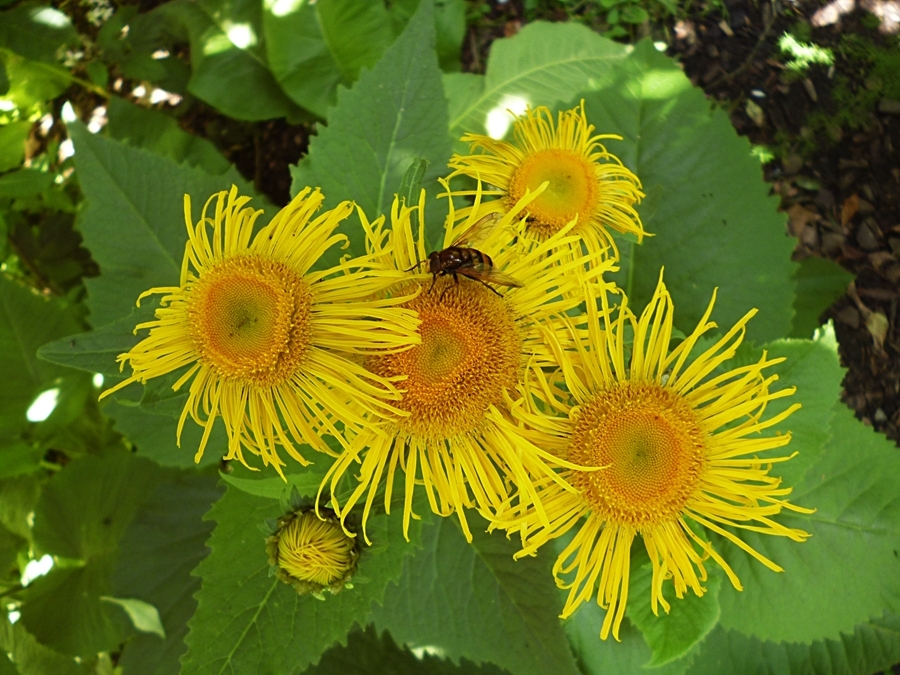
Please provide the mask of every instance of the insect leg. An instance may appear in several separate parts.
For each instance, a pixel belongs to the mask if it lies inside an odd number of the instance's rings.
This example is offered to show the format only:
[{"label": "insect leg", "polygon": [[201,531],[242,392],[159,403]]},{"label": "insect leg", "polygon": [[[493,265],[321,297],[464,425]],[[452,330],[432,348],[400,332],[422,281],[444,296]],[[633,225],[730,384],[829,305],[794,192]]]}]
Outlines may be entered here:
[{"label": "insect leg", "polygon": [[408,269],[404,270],[405,272],[409,272],[416,269],[422,265],[425,261],[420,261]]},{"label": "insect leg", "polygon": [[480,283],[496,294],[500,297],[504,296],[492,286],[483,280],[479,278],[475,277],[468,277]]}]

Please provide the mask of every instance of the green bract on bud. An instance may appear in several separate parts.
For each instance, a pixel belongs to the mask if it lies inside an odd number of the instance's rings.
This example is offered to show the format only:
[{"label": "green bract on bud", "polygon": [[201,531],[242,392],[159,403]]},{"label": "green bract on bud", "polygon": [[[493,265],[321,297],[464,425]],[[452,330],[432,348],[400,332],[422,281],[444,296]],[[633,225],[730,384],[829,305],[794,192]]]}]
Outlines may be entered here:
[{"label": "green bract on bud", "polygon": [[311,508],[286,514],[277,520],[275,531],[265,542],[271,571],[278,579],[293,586],[301,594],[309,593],[321,598],[324,590],[336,594],[346,586],[353,587],[348,583],[356,571],[359,554],[356,541],[345,533],[338,518],[328,509],[320,508],[321,517]]}]

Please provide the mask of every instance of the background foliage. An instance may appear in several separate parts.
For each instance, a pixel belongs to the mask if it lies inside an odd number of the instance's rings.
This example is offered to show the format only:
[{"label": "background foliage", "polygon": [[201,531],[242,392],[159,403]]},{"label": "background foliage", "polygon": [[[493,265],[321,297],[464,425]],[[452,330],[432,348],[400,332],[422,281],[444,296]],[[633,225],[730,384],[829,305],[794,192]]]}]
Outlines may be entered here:
[{"label": "background foliage", "polygon": [[[579,24],[535,22],[493,45],[484,75],[460,72],[460,42],[479,5],[456,0],[373,2],[366,0],[172,0],[151,9],[95,2],[63,11],[35,0],[0,9],[0,314],[0,590],[6,607],[0,630],[0,674],[119,673],[126,675],[217,673],[639,673],[871,673],[900,660],[900,458],[892,444],[859,423],[838,400],[842,374],[832,333],[814,320],[845,280],[827,265],[801,269],[789,260],[792,246],[747,143],[650,41],[620,45]],[[473,527],[474,543],[468,546],[453,519],[424,518],[406,544],[397,518],[380,515],[369,521],[375,545],[362,559],[359,583],[324,602],[300,596],[268,575],[260,523],[279,515],[285,486],[277,477],[221,466],[215,452],[192,464],[200,430],[188,426],[180,450],[173,431],[184,399],[162,382],[130,387],[98,406],[97,393],[120,375],[114,357],[136,343],[131,328],[154,307],[133,307],[140,291],[177,280],[184,243],[182,194],[201,204],[209,194],[235,183],[271,215],[275,210],[256,179],[246,180],[210,140],[188,133],[191,115],[213,118],[226,139],[245,121],[284,119],[316,128],[307,152],[290,170],[294,192],[306,185],[320,185],[331,203],[353,198],[371,218],[385,211],[411,163],[427,160],[423,184],[431,195],[460,134],[487,131],[490,120],[524,103],[566,110],[581,100],[598,131],[622,135],[607,146],[641,177],[647,197],[639,209],[651,237],[641,246],[619,242],[625,257],[617,280],[641,307],[664,265],[680,330],[692,329],[717,286],[716,320],[725,327],[755,306],[745,360],[765,349],[789,359],[778,367],[782,384],[796,386],[803,409],[788,420],[798,458],[778,467],[798,503],[818,509],[812,517],[783,516],[785,524],[813,532],[805,545],[745,534],[749,543],[784,566],[784,574],[770,573],[735,547],[715,540],[745,584],[742,594],[715,574],[704,597],[675,602],[669,616],[649,614],[647,560],[634,552],[630,605],[620,642],[598,640],[602,611],[590,603],[564,624],[557,619],[563,602],[549,572],[554,551],[513,562],[514,542]],[[638,3],[603,3],[607,31],[615,37],[644,19]],[[326,466],[288,475],[302,495],[313,495]],[[56,404],[42,419],[32,405],[42,397]],[[430,206],[432,235],[441,225],[438,206]],[[216,428],[209,448],[223,447],[223,429]]]}]

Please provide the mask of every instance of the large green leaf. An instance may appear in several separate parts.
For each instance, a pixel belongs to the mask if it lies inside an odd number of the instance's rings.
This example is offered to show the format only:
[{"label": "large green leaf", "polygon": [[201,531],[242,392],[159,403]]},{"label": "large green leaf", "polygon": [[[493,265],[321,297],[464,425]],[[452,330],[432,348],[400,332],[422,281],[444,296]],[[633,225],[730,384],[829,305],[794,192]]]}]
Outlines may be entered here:
[{"label": "large green leaf", "polygon": [[57,566],[30,585],[20,612],[22,624],[44,644],[66,654],[89,655],[113,649],[126,635],[129,627],[123,611],[114,605],[102,601],[100,597],[111,595],[109,578],[120,538],[133,518],[142,500],[146,498],[162,477],[162,472],[151,463],[122,450],[101,456],[87,456],[70,463],[46,485],[34,513],[34,543],[36,551],[80,562],[72,566]]},{"label": "large green leaf", "polygon": [[750,141],[737,135],[723,109],[712,110],[702,91],[693,87],[677,63],[658,52],[646,39],[617,68],[611,81],[585,88],[592,90],[584,96],[587,115],[599,132],[621,134],[624,141],[608,141],[606,147],[638,175],[647,196],[638,209],[647,232],[654,234],[640,245],[623,242],[622,249],[628,260],[617,279],[639,308],[652,298],[661,268],[665,266],[665,281],[676,303],[675,323],[686,332],[694,328],[706,308],[714,288],[718,288],[716,317],[721,327],[729,326],[755,306],[761,311],[748,325],[748,338],[767,342],[789,334],[795,285],[792,275],[797,265],[789,260],[793,244],[785,233],[786,215],[777,212],[778,198],[770,195],[757,160],[750,155]]},{"label": "large green leaf", "polygon": [[773,573],[734,546],[720,545],[721,552],[745,585],[741,594],[726,584],[720,595],[721,626],[766,640],[810,643],[815,639],[836,638],[886,611],[900,612],[900,501],[900,457],[894,444],[856,420],[851,411],[838,402],[831,427],[832,436],[805,473],[791,497],[792,501],[818,510],[811,516],[781,515],[778,520],[787,526],[805,529],[814,535],[802,544],[781,538],[747,533],[742,539],[784,568],[783,574]]},{"label": "large green leaf", "polygon": [[408,648],[398,646],[388,632],[383,632],[380,637],[372,625],[363,630],[356,629],[349,634],[346,646],[338,645],[324,653],[320,663],[304,671],[303,675],[508,675],[507,671],[502,670],[491,664],[476,665],[463,659],[458,666],[427,653],[417,657]]},{"label": "large green leaf", "polygon": [[[81,125],[71,123],[69,127],[76,149],[75,162],[87,205],[79,218],[79,228],[84,238],[84,243],[101,269],[100,277],[86,280],[89,296],[87,301],[93,326],[102,326],[131,313],[139,294],[152,287],[178,284],[187,235],[184,222],[183,195],[191,194],[194,219],[210,195],[236,184],[246,194],[253,194],[234,169],[222,176],[215,177],[143,150],[91,134]],[[266,204],[255,203],[258,208]]]},{"label": "large green leaf", "polygon": [[713,631],[699,648],[687,673],[691,675],[706,675],[710,673],[727,673],[731,675],[811,675],[870,675],[881,671],[890,672],[890,667],[900,661],[900,615],[888,615],[856,626],[853,632],[842,633],[839,639],[820,640],[810,644],[765,642],[719,627]]},{"label": "large green leaf", "polygon": [[176,0],[166,4],[165,13],[171,18],[180,22],[190,38],[192,71],[188,86],[190,92],[228,116],[243,120],[262,120],[283,117],[297,117],[301,112],[284,93],[267,65],[261,19],[262,4],[254,0],[204,0],[197,2]]},{"label": "large green leaf", "polygon": [[627,47],[602,38],[585,26],[574,22],[554,24],[535,22],[527,25],[513,38],[493,41],[485,77],[457,74],[445,76],[447,90],[451,103],[450,129],[456,139],[464,133],[487,133],[490,118],[492,130],[496,129],[494,118],[506,119],[506,108],[524,109],[524,104],[549,106],[570,101],[581,91],[591,88],[599,88],[613,77],[615,70],[628,54]]},{"label": "large green leaf", "polygon": [[66,48],[76,48],[79,44],[78,34],[67,15],[60,11],[49,6],[33,5],[24,5],[11,10],[0,12],[0,48],[5,48],[34,61],[55,62],[61,57]]},{"label": "large green leaf", "polygon": [[324,119],[329,107],[335,103],[338,84],[348,86],[356,80],[361,69],[373,66],[393,39],[390,17],[383,3],[366,0],[329,0],[313,4],[295,0],[271,0],[266,3],[263,20],[268,58],[272,71],[285,91],[295,102]]},{"label": "large green leaf", "polygon": [[[297,166],[292,168],[294,193],[307,185],[320,186],[330,205],[344,199],[353,199],[371,219],[389,210],[394,193],[399,190],[404,174],[412,162],[422,157],[430,162],[431,168],[426,174],[423,185],[433,187],[436,176],[443,173],[450,149],[450,140],[447,134],[446,104],[434,49],[434,33],[431,2],[422,2],[418,11],[401,35],[372,70],[364,72],[353,88],[339,93],[337,106],[331,110],[328,123],[311,142],[308,156]],[[359,235],[351,237],[356,254],[364,252]]]},{"label": "large green leaf", "polygon": [[472,523],[473,543],[468,545],[454,518],[433,518],[423,532],[424,549],[406,562],[402,578],[389,589],[383,606],[372,611],[372,620],[379,629],[386,629],[400,642],[413,646],[431,645],[455,661],[463,657],[479,663],[488,661],[519,675],[534,673],[575,674],[578,670],[558,619],[561,603],[553,582],[550,558],[543,554],[516,561],[512,557],[519,546],[499,533],[490,535],[485,532],[486,523]]},{"label": "large green leaf", "polygon": [[214,475],[200,475],[190,472],[180,472],[172,480],[160,484],[126,531],[120,543],[120,552],[112,582],[114,596],[141,599],[157,608],[165,630],[165,639],[150,634],[140,634],[127,643],[118,663],[128,675],[168,675],[179,671],[179,658],[185,650],[184,638],[187,632],[187,623],[198,605],[193,595],[200,589],[200,580],[190,573],[209,551],[205,545],[214,524],[201,518],[222,494]]},{"label": "large green leaf", "polygon": [[[382,602],[388,583],[400,575],[404,558],[413,552],[414,546],[403,539],[399,519],[378,515],[369,518],[368,531],[376,548],[363,551],[358,574],[368,579],[320,602],[310,595],[301,596],[290,586],[269,575],[264,538],[258,526],[284,513],[278,501],[252,495],[229,486],[208,516],[218,522],[209,543],[211,553],[194,572],[204,580],[197,596],[199,607],[191,620],[182,672],[186,675],[212,673],[257,673],[261,675],[288,673],[315,663],[326,649],[336,642],[344,643],[348,632],[354,623],[363,623],[374,602]],[[410,532],[414,541],[418,539],[418,526]]]}]

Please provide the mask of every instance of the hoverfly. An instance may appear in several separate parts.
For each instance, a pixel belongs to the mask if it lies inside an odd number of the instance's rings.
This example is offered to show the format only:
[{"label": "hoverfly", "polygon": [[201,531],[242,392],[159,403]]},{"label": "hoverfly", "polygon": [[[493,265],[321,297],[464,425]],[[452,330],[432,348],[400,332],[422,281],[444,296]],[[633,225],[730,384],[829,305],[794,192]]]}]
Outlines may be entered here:
[{"label": "hoverfly", "polygon": [[405,271],[411,271],[428,262],[428,272],[434,276],[429,292],[433,289],[438,276],[452,275],[457,285],[459,275],[478,281],[495,293],[501,295],[491,284],[513,287],[524,287],[523,283],[495,267],[491,258],[488,254],[465,245],[482,239],[491,224],[499,218],[499,214],[488,214],[477,221],[446,248],[429,253],[426,261],[422,261]]}]

